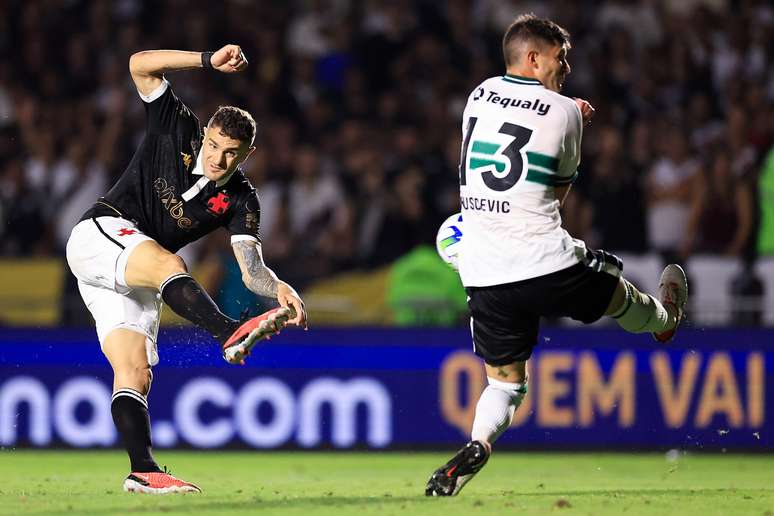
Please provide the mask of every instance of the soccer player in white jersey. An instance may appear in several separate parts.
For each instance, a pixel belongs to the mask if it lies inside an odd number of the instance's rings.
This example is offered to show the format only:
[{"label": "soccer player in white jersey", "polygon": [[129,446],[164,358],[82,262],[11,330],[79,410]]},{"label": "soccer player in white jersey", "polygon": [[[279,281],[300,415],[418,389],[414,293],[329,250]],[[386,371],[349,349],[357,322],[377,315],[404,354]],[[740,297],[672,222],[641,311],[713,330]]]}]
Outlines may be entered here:
[{"label": "soccer player in white jersey", "polygon": [[680,266],[670,263],[661,274],[658,298],[642,292],[621,276],[622,264],[618,258],[601,250],[588,250],[583,242],[572,238],[561,226],[560,207],[577,175],[583,127],[594,113],[587,101],[565,97],[559,93],[571,67],[566,59],[570,45],[568,32],[552,21],[522,14],[507,30],[502,41],[506,75],[486,79],[470,93],[463,117],[463,140],[460,169],[460,186],[464,231],[459,254],[459,272],[468,296],[474,350],[484,361],[489,384],[478,399],[470,442],[430,477],[425,491],[428,496],[455,496],[486,463],[496,439],[508,428],[527,391],[526,363],[537,343],[540,316],[565,316],[590,324],[604,315],[614,317],[621,327],[632,333],[651,332],[660,343],[670,341],[682,319],[687,298],[687,280]]}]

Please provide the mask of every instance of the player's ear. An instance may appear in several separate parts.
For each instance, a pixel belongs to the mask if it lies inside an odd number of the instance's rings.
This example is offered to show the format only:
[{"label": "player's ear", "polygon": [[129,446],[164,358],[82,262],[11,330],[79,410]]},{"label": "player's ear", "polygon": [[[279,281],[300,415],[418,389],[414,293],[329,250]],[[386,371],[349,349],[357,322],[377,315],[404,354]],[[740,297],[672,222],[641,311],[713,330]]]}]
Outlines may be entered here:
[{"label": "player's ear", "polygon": [[538,50],[533,48],[533,49],[528,50],[527,55],[527,61],[530,67],[537,68],[539,67],[538,61],[538,57],[539,53]]},{"label": "player's ear", "polygon": [[245,154],[243,160],[242,158],[242,162],[246,161],[256,148],[255,146],[250,146]]}]

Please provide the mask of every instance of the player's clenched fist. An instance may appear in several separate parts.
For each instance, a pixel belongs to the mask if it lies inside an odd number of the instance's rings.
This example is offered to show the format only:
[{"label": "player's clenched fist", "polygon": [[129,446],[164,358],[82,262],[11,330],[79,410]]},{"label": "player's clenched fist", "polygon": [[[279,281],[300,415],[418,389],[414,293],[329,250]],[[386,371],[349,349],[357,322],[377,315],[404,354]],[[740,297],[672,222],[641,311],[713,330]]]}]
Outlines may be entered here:
[{"label": "player's clenched fist", "polygon": [[248,62],[239,45],[228,44],[212,54],[211,62],[214,69],[226,73],[231,73],[243,71],[247,66]]},{"label": "player's clenched fist", "polygon": [[588,124],[591,120],[594,114],[595,110],[591,104],[587,101],[579,98],[573,98],[581,111],[582,117],[584,124]]}]

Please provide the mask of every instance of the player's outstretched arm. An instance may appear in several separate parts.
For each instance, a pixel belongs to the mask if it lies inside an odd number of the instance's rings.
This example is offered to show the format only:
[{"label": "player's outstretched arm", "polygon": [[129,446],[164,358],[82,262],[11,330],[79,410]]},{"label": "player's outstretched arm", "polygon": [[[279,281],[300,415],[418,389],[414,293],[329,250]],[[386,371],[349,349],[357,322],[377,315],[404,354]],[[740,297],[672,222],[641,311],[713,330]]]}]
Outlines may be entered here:
[{"label": "player's outstretched arm", "polygon": [[239,45],[228,44],[215,52],[196,52],[173,50],[149,50],[136,53],[130,57],[129,66],[132,78],[139,92],[144,95],[150,95],[163,81],[163,73],[197,68],[210,67],[224,73],[232,73],[244,70],[248,63]]},{"label": "player's outstretched arm", "polygon": [[583,99],[578,98],[574,98],[574,100],[579,109],[581,113],[584,125],[589,124],[593,116],[594,116],[595,110],[591,104],[587,101]]},{"label": "player's outstretched arm", "polygon": [[296,317],[287,322],[307,328],[307,319],[303,301],[293,288],[288,284],[278,279],[275,273],[264,264],[260,244],[250,240],[233,242],[232,247],[240,268],[245,286],[254,293],[258,295],[276,298],[281,306],[291,306],[295,311]]}]

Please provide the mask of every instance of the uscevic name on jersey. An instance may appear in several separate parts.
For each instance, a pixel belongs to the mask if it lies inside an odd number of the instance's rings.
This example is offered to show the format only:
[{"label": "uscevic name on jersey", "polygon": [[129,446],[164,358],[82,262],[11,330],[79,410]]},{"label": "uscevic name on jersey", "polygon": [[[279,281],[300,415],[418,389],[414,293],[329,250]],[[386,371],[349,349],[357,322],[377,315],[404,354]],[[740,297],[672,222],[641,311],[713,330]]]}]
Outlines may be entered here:
[{"label": "uscevic name on jersey", "polygon": [[461,199],[461,204],[464,209],[479,211],[487,211],[495,213],[510,213],[510,203],[506,200],[501,200],[482,198],[470,196],[463,196]]},{"label": "uscevic name on jersey", "polygon": [[513,107],[517,107],[522,109],[536,111],[537,115],[544,116],[549,112],[551,105],[541,102],[539,98],[532,100],[526,100],[501,96],[494,90],[485,90],[479,87],[473,97],[474,101],[482,100],[491,103],[500,105],[502,108]]}]

